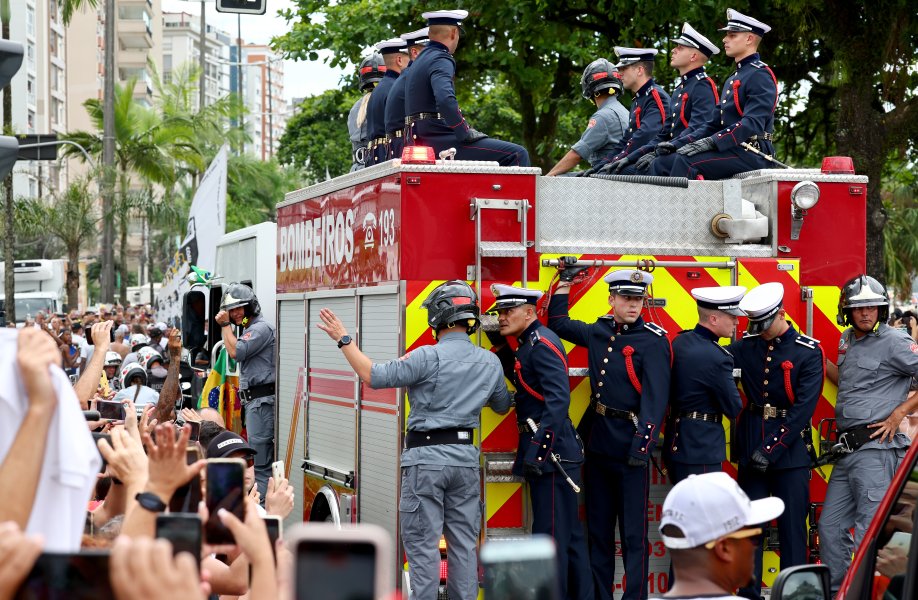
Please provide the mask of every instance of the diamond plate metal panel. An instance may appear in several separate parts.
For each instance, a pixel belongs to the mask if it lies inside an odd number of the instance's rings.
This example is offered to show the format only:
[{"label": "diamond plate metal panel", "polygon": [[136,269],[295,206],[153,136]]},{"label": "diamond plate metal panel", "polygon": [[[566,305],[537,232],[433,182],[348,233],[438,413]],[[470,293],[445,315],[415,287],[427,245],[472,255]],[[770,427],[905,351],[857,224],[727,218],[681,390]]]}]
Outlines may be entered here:
[{"label": "diamond plate metal panel", "polygon": [[486,241],[480,243],[481,257],[521,257],[525,256],[527,252],[527,248],[521,244],[516,242],[502,242]]},{"label": "diamond plate metal panel", "polygon": [[737,182],[690,181],[687,188],[669,187],[585,178],[541,177],[537,185],[536,249],[542,253],[652,254],[727,256],[773,256],[771,240],[758,244],[726,244],[711,232],[711,220],[719,213],[735,214],[741,190]]}]

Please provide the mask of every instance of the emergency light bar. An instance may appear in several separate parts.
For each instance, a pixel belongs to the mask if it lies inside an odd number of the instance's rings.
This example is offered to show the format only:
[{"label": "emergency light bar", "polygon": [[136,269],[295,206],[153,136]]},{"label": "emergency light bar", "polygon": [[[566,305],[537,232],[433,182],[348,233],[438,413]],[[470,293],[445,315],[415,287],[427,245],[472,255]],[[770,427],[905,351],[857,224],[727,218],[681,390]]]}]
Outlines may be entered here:
[{"label": "emergency light bar", "polygon": [[409,164],[436,164],[434,149],[431,147],[414,145],[416,146],[408,146],[403,149],[401,159],[402,163]]}]

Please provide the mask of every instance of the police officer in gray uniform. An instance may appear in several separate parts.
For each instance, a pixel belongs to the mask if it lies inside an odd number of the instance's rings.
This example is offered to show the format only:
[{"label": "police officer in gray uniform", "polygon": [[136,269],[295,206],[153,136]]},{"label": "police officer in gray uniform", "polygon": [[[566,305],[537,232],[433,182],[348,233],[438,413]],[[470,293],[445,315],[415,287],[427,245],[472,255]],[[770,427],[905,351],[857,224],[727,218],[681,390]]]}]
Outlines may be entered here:
[{"label": "police officer in gray uniform", "polygon": [[349,134],[352,145],[352,161],[351,172],[361,169],[365,167],[370,139],[367,115],[369,102],[372,91],[383,77],[386,71],[383,57],[376,52],[362,59],[358,72],[361,91],[365,93],[355,103],[349,112],[347,122]]},{"label": "police officer in gray uniform", "polygon": [[374,388],[406,387],[411,406],[401,461],[400,528],[411,575],[412,597],[418,600],[437,600],[440,574],[439,540],[442,533],[446,538],[449,567],[447,589],[449,599],[474,600],[478,595],[477,545],[481,520],[479,450],[474,444],[474,429],[478,427],[481,410],[486,405],[503,414],[509,410],[511,400],[498,356],[472,344],[468,336],[478,328],[480,312],[477,295],[466,282],[453,280],[445,282],[433,290],[421,306],[428,310],[428,323],[435,333],[438,343],[417,348],[397,360],[374,364],[356,345],[337,316],[327,308],[321,310],[319,327],[337,342],[348,362],[360,378]]},{"label": "police officer in gray uniform", "polygon": [[[241,283],[231,283],[226,287],[221,302],[221,310],[214,319],[221,328],[222,340],[230,357],[238,361],[240,365],[240,385],[239,396],[242,403],[244,420],[249,444],[256,450],[255,465],[255,479],[262,499],[266,497],[267,483],[271,473],[271,464],[274,459],[275,385],[275,328],[261,316],[260,303],[251,288]],[[237,329],[242,326],[241,336],[237,337]]]},{"label": "police officer in gray uniform", "polygon": [[[859,544],[910,443],[909,437],[898,431],[901,420],[918,406],[918,396],[907,399],[911,379],[918,374],[918,345],[907,333],[888,327],[889,299],[886,289],[872,277],[861,275],[847,282],[842,289],[837,320],[840,325],[850,325],[840,337],[837,367],[829,361],[827,372],[829,379],[837,382],[836,423],[839,433],[839,442],[846,451],[834,466],[828,486],[822,515],[818,523],[821,557],[830,569],[833,597],[839,589],[850,563],[853,549]],[[854,527],[853,540],[849,531]]]},{"label": "police officer in gray uniform", "polygon": [[605,58],[599,58],[590,63],[584,71],[581,80],[582,94],[584,98],[594,103],[597,107],[580,139],[556,165],[548,172],[547,176],[561,175],[568,172],[585,159],[593,166],[597,165],[603,157],[609,154],[619,145],[628,128],[629,112],[618,99],[624,90],[620,75],[615,67]]}]

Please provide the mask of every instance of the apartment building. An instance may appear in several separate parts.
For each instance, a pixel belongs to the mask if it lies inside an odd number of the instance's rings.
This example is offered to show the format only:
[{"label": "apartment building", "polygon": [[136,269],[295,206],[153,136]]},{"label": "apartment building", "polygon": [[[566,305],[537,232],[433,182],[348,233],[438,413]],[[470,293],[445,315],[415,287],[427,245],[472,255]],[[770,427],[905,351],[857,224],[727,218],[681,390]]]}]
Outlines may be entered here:
[{"label": "apartment building", "polygon": [[[170,82],[175,69],[187,64],[200,65],[200,16],[182,12],[181,13],[163,13],[162,77],[164,82]],[[205,23],[205,70],[203,80],[205,88],[205,104],[209,105],[230,94],[230,48],[234,40],[225,32]],[[195,94],[193,106],[197,107],[199,96]]]}]

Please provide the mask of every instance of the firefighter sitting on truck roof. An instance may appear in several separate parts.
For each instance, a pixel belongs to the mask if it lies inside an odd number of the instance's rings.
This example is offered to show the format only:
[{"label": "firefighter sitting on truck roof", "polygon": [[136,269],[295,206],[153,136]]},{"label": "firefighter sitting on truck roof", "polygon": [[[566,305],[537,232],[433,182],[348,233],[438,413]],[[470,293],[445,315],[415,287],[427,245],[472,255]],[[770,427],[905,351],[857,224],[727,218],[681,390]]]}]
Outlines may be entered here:
[{"label": "firefighter sitting on truck roof", "polygon": [[400,36],[408,45],[409,62],[402,71],[401,75],[394,83],[386,99],[385,116],[385,124],[388,154],[388,159],[401,158],[404,141],[405,119],[405,85],[407,80],[406,73],[422,50],[426,48],[429,41],[427,27]]},{"label": "firefighter sitting on truck roof", "polygon": [[[861,275],[847,282],[842,289],[839,301],[837,321],[850,326],[841,335],[838,351],[838,365],[828,364],[828,378],[839,386],[835,412],[841,447],[827,487],[823,511],[818,524],[820,540],[820,557],[830,570],[832,595],[837,593],[850,564],[853,550],[858,547],[910,443],[908,436],[898,431],[901,420],[918,407],[918,395],[908,397],[911,378],[918,376],[918,344],[907,333],[888,326],[889,296],[882,284],[872,277]],[[849,532],[854,527],[854,539]]]},{"label": "firefighter sitting on truck roof", "polygon": [[382,56],[376,52],[362,59],[359,68],[359,74],[360,90],[365,93],[354,104],[350,110],[347,121],[349,134],[352,145],[352,164],[350,171],[355,171],[365,167],[368,154],[367,146],[370,140],[368,126],[368,108],[371,92],[382,78],[386,69]]},{"label": "firefighter sitting on truck roof", "polygon": [[455,62],[452,56],[459,43],[462,22],[469,14],[464,10],[442,10],[422,13],[428,24],[430,42],[406,74],[406,123],[409,135],[406,145],[415,144],[432,147],[436,153],[452,148],[456,149],[455,160],[497,161],[501,166],[517,166],[528,167],[530,163],[528,152],[520,145],[493,139],[469,126],[459,108],[454,88]]},{"label": "firefighter sitting on truck roof", "polygon": [[566,600],[592,600],[594,596],[593,575],[590,570],[583,528],[579,518],[578,497],[581,468],[584,461],[583,445],[569,417],[570,403],[570,387],[565,349],[558,336],[539,321],[535,306],[543,294],[537,290],[495,284],[491,287],[495,293],[500,336],[515,337],[519,344],[515,358],[504,341],[489,334],[503,363],[515,363],[512,380],[516,388],[515,405],[519,435],[513,474],[526,477],[532,509],[532,534],[549,534],[555,540],[560,597]]},{"label": "firefighter sitting on truck roof", "polygon": [[622,160],[627,161],[631,155],[655,138],[664,126],[669,109],[670,97],[653,79],[654,61],[657,50],[645,48],[631,48],[615,46],[614,50],[619,59],[619,63],[615,65],[622,77],[624,87],[634,94],[629,116],[629,128],[620,145],[601,160],[597,168],[604,173],[613,173]]},{"label": "firefighter sitting on truck roof", "polygon": [[659,134],[646,145],[632,153],[628,158],[628,164],[616,172],[623,174],[647,174],[652,162],[659,161],[656,172],[668,174],[676,150],[686,144],[709,135],[715,131],[713,123],[719,112],[719,99],[715,82],[705,73],[704,66],[712,55],[720,52],[718,47],[685,22],[679,35],[675,40],[670,55],[670,65],[678,70],[680,76],[677,85],[671,95],[671,110],[667,115],[667,120]]},{"label": "firefighter sitting on truck roof", "polygon": [[[753,500],[770,496],[781,498],[787,508],[777,521],[781,570],[807,562],[807,517],[810,505],[809,490],[812,444],[811,420],[820,396],[824,380],[823,354],[818,341],[798,332],[787,320],[783,305],[784,289],[782,283],[772,282],[755,287],[740,301],[740,307],[750,319],[746,335],[728,347],[741,374],[743,390],[748,403],[735,426],[734,446],[738,464],[738,483]],[[756,551],[756,568],[754,581],[740,590],[739,595],[754,600],[761,599],[762,551],[760,546]]]},{"label": "firefighter sitting on truck roof", "polygon": [[[669,172],[670,176],[717,180],[728,178],[738,173],[766,168],[772,164],[763,156],[773,156],[774,114],[778,96],[777,83],[774,73],[761,59],[757,50],[762,38],[771,28],[767,24],[729,8],[727,12],[728,25],[720,30],[727,32],[723,39],[725,54],[736,61],[736,71],[725,80],[720,96],[720,114],[714,117],[712,125],[713,134],[685,145],[678,149]],[[662,175],[662,163],[659,171],[652,169],[651,174]]]},{"label": "firefighter sitting on truck roof", "polygon": [[[240,384],[239,397],[242,401],[243,413],[248,441],[257,453],[255,460],[255,476],[261,498],[266,498],[268,480],[271,476],[271,464],[274,459],[275,353],[275,329],[262,315],[259,302],[251,288],[241,283],[231,283],[226,287],[221,302],[221,309],[214,318],[221,330],[222,340],[230,357],[236,359],[240,366]],[[243,327],[242,335],[237,338],[235,329],[239,326]]]},{"label": "firefighter sitting on truck roof", "polygon": [[613,271],[603,279],[609,286],[609,304],[613,311],[591,324],[571,319],[568,314],[570,282],[563,277],[548,307],[548,327],[563,339],[587,348],[592,402],[580,424],[586,435],[586,464],[585,475],[587,520],[589,524],[590,557],[598,599],[611,600],[615,590],[616,522],[619,526],[625,575],[624,600],[643,600],[647,598],[648,560],[648,520],[647,501],[650,481],[649,465],[669,400],[671,370],[671,348],[664,329],[642,319],[641,313],[653,276],[645,271],[625,269]]},{"label": "firefighter sitting on truck roof", "polygon": [[553,176],[567,173],[585,159],[590,162],[591,166],[596,166],[602,158],[613,151],[620,143],[628,127],[628,110],[617,100],[623,91],[621,76],[608,60],[600,58],[590,63],[584,71],[581,80],[582,94],[584,98],[593,102],[598,110],[590,117],[587,127],[580,139],[567,153],[546,175]]},{"label": "firefighter sitting on truck roof", "polygon": [[408,560],[412,596],[418,600],[437,600],[440,575],[439,539],[442,534],[446,536],[448,568],[447,590],[450,599],[473,600],[478,596],[477,544],[481,525],[479,452],[474,443],[474,430],[479,424],[481,410],[486,404],[499,413],[508,412],[511,399],[505,383],[500,362],[495,355],[472,344],[469,336],[479,325],[480,310],[476,293],[465,281],[446,281],[434,289],[421,306],[427,310],[429,324],[438,342],[416,348],[399,359],[375,364],[358,348],[337,316],[326,307],[321,310],[319,327],[335,341],[358,376],[373,389],[406,387],[410,404],[404,450],[401,456],[400,534]]},{"label": "firefighter sitting on truck roof", "polygon": [[407,43],[400,38],[393,38],[376,43],[376,50],[382,55],[385,62],[386,70],[384,76],[371,94],[368,106],[368,124],[371,143],[371,150],[367,160],[367,166],[384,162],[389,159],[386,135],[385,107],[389,92],[403,69],[409,62],[407,47]]}]

